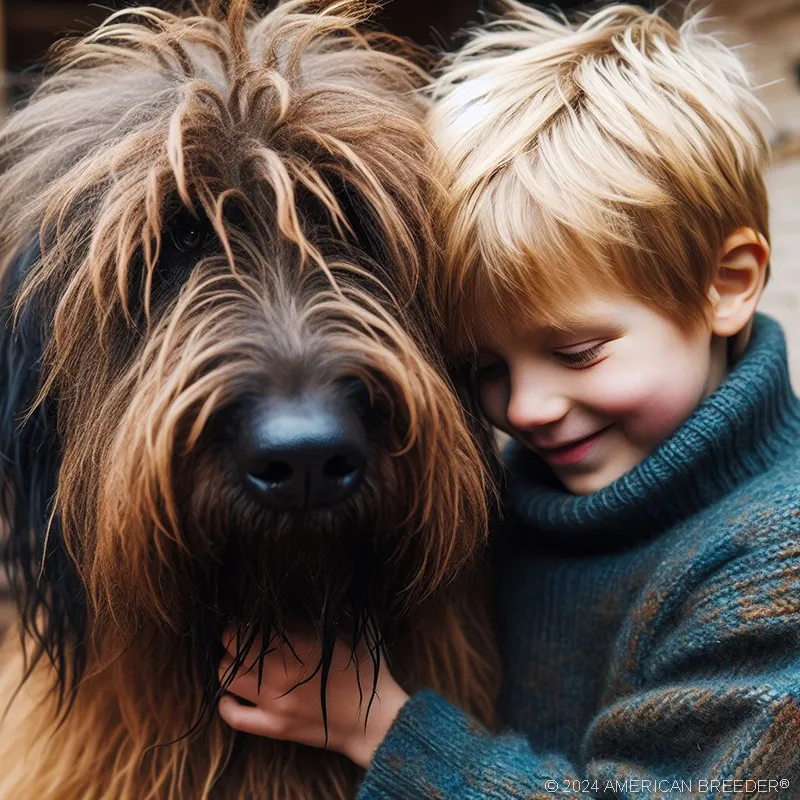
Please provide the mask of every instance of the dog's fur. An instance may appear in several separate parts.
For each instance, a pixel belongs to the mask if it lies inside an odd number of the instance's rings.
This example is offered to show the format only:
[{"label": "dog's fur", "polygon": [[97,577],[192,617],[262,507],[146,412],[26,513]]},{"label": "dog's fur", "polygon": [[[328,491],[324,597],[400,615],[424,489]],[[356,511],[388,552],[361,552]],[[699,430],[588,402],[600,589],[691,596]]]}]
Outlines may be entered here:
[{"label": "dog's fur", "polygon": [[[0,496],[10,579],[19,604],[19,626],[5,639],[0,680],[0,798],[143,800],[150,798],[341,798],[354,795],[359,771],[337,754],[233,733],[216,716],[221,632],[237,623],[243,653],[259,634],[265,647],[297,619],[315,624],[323,643],[319,666],[325,676],[337,631],[368,640],[376,669],[382,652],[407,690],[430,685],[491,724],[498,675],[478,568],[487,524],[487,437],[463,411],[437,349],[438,330],[425,298],[437,255],[434,221],[441,202],[427,165],[431,156],[423,127],[422,75],[396,39],[359,28],[371,9],[356,0],[313,5],[293,0],[258,19],[245,0],[233,0],[226,9],[179,16],[148,8],[116,13],[94,33],[55,52],[54,67],[30,101],[7,120],[0,143],[0,242],[3,315],[0,327]],[[300,514],[267,511],[244,495],[229,449],[240,417],[263,394],[336,386],[355,376],[369,387],[369,457],[365,482],[352,499],[328,509]]]}]

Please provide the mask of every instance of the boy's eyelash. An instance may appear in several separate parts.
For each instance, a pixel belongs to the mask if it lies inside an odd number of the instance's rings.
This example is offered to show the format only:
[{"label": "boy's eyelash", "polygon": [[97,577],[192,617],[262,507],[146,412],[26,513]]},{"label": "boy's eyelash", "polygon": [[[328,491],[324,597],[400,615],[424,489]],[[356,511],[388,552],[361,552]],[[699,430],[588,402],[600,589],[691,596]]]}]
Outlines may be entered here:
[{"label": "boy's eyelash", "polygon": [[603,349],[606,343],[599,343],[584,350],[573,352],[562,352],[556,351],[556,356],[561,360],[565,362],[569,365],[578,367],[583,366],[587,366],[593,362]]}]

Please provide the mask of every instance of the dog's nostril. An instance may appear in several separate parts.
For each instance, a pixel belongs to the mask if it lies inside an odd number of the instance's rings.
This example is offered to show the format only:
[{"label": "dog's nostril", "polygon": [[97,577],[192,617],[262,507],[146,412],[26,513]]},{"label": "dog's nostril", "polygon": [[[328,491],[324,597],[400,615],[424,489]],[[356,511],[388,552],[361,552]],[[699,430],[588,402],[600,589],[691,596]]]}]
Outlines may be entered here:
[{"label": "dog's nostril", "polygon": [[338,393],[320,397],[270,400],[251,410],[241,424],[236,443],[236,453],[242,473],[243,484],[251,495],[267,508],[284,509],[317,508],[341,503],[357,490],[366,472],[367,458],[367,436],[364,425],[356,407]]},{"label": "dog's nostril", "polygon": [[286,462],[278,461],[267,464],[266,467],[255,476],[268,484],[277,485],[283,483],[291,478],[293,471],[291,465]]},{"label": "dog's nostril", "polygon": [[323,467],[323,474],[331,479],[338,480],[344,479],[356,473],[362,465],[361,463],[342,455],[335,455],[327,460]]}]

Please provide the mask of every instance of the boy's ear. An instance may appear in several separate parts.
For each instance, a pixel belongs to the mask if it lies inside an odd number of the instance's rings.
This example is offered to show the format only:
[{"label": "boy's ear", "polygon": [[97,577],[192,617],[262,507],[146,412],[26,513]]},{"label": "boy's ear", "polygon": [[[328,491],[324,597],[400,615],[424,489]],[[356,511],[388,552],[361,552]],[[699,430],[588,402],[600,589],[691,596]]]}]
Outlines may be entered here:
[{"label": "boy's ear", "polygon": [[712,332],[722,338],[736,337],[732,349],[732,356],[737,357],[744,349],[748,341],[757,304],[765,286],[770,255],[770,247],[764,236],[751,228],[738,228],[726,238],[721,248],[715,276],[710,289]]}]

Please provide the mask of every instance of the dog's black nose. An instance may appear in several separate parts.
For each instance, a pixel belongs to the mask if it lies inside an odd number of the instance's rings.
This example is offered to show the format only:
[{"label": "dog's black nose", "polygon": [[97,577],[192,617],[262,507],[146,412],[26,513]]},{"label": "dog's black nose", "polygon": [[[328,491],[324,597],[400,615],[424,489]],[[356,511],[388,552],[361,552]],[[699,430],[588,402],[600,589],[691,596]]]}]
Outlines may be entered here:
[{"label": "dog's black nose", "polygon": [[265,506],[278,509],[311,509],[339,503],[353,494],[363,480],[367,458],[367,435],[356,406],[339,398],[299,398],[268,401],[255,409],[241,428],[237,448],[246,487]]}]

